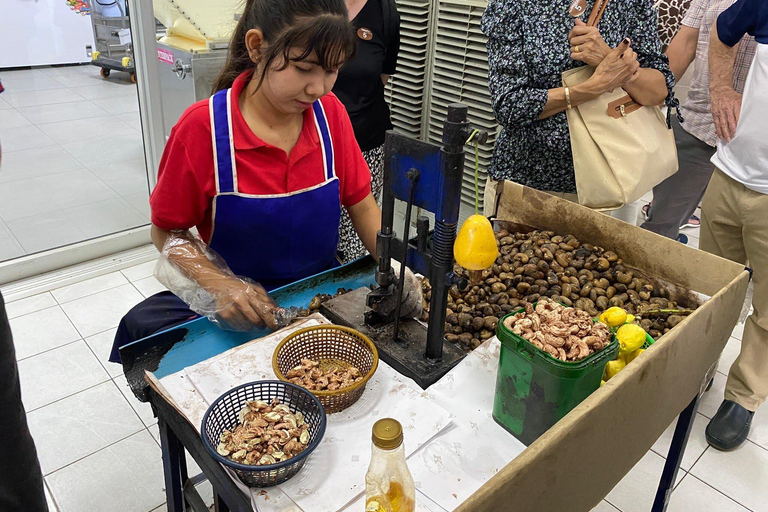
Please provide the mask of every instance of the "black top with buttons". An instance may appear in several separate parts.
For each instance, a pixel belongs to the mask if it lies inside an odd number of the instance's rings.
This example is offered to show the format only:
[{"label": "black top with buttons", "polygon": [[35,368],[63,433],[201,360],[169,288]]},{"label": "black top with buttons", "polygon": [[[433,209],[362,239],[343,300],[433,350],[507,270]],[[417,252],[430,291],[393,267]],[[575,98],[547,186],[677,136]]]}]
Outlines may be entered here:
[{"label": "black top with buttons", "polygon": [[[489,173],[496,180],[510,180],[541,190],[572,193],[576,191],[573,163],[566,114],[562,112],[542,120],[538,120],[547,102],[549,89],[562,87],[561,74],[565,71],[585,64],[571,60],[568,35],[575,23],[568,10],[572,0],[490,0],[482,19],[482,30],[488,36],[489,86],[496,118],[502,129],[497,141]],[[616,47],[624,37],[629,37],[641,67],[657,69],[663,73],[670,93],[668,103],[672,100],[671,91],[675,81],[666,56],[662,54],[657,28],[658,16],[652,0],[610,0],[597,28],[609,46]],[[582,18],[586,23],[595,0],[587,0],[586,14]]]},{"label": "black top with buttons", "polygon": [[381,79],[381,74],[394,75],[400,43],[400,21],[394,0],[368,0],[353,22],[357,35],[357,50],[355,58],[341,69],[333,91],[345,106],[350,117],[357,141],[362,151],[367,151],[383,144],[386,131],[392,128],[389,108],[386,101],[384,85]]}]

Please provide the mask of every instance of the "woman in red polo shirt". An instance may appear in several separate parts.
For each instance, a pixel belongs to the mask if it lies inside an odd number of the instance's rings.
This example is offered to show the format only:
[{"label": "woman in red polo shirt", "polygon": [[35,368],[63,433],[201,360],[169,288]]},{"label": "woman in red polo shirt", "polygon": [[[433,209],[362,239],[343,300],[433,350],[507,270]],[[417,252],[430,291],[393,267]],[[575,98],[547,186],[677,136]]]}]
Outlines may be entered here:
[{"label": "woman in red polo shirt", "polygon": [[[190,106],[173,129],[159,168],[158,182],[151,197],[153,242],[183,275],[216,299],[217,319],[228,327],[245,330],[255,325],[275,326],[274,305],[266,291],[331,268],[335,263],[341,205],[346,207],[361,239],[370,253],[375,254],[376,235],[382,215],[371,193],[370,173],[356,141],[351,123],[342,103],[331,93],[339,68],[354,55],[355,43],[344,0],[248,0],[231,42],[227,63],[216,83],[213,97]],[[118,347],[191,319],[195,315],[184,301],[170,292],[159,293],[138,305],[124,317],[117,332],[111,360],[119,361]],[[220,255],[235,275],[248,277],[251,281],[225,274],[205,254],[207,248],[188,233],[195,226],[203,242]]]}]

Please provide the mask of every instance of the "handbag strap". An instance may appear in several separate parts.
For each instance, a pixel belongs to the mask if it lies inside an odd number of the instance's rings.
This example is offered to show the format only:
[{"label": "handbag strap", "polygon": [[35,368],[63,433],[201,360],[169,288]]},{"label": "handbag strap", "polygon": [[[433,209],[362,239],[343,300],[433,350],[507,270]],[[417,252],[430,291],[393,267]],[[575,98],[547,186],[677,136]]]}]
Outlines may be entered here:
[{"label": "handbag strap", "polygon": [[603,16],[604,12],[609,0],[596,0],[587,23],[588,26],[597,26],[599,22]]}]

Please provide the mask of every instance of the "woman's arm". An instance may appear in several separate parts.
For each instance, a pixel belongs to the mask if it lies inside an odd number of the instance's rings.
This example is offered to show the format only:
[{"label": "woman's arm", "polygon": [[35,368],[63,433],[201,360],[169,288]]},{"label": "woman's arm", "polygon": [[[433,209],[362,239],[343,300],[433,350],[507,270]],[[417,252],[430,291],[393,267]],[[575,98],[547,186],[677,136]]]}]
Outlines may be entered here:
[{"label": "woman's arm", "polygon": [[636,103],[647,106],[658,105],[662,103],[669,93],[664,75],[659,70],[651,68],[639,68],[636,77],[631,83],[624,84],[623,88]]},{"label": "woman's arm", "polygon": [[356,204],[347,208],[347,210],[353,225],[366,250],[378,261],[378,257],[376,249],[377,238],[377,234],[381,227],[381,211],[377,204],[375,199],[371,193],[362,200]]},{"label": "woman's arm", "polygon": [[669,65],[677,83],[681,79],[695,58],[699,33],[699,29],[690,27],[685,25],[681,25],[680,29],[671,42],[667,50],[667,55],[669,59]]}]

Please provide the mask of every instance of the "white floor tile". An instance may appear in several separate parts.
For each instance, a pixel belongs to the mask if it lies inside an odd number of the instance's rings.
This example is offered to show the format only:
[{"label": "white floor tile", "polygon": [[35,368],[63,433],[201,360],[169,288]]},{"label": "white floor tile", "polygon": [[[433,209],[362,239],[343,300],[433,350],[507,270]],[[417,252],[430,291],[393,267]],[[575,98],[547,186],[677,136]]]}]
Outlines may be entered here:
[{"label": "white floor tile", "polygon": [[115,335],[117,329],[111,329],[84,339],[86,342],[107,371],[111,378],[115,378],[123,375],[122,365],[110,362],[109,359]]},{"label": "white floor tile", "polygon": [[[111,115],[110,113],[91,102],[86,100],[82,100],[74,102],[63,103],[52,105],[47,105],[19,108],[18,111],[28,120],[37,125],[49,123],[78,120]],[[97,139],[98,134],[93,133],[89,134],[82,134],[89,138],[96,137]]]},{"label": "white floor tile", "polygon": [[130,96],[137,97],[137,88],[136,84],[128,83],[122,81],[106,80],[92,85],[76,87],[78,94],[87,99],[92,100],[112,98],[116,96]]},{"label": "white floor tile", "polygon": [[63,210],[117,198],[118,194],[89,170],[83,168],[65,172],[49,176],[36,178],[37,189],[52,198],[53,202],[57,208]]},{"label": "white floor tile", "polygon": [[130,284],[118,287],[66,303],[62,307],[82,336],[87,337],[117,327],[121,318],[135,305],[144,299],[140,293]]},{"label": "white floor tile", "polygon": [[703,395],[699,406],[698,413],[710,419],[713,417],[719,408],[724,398],[724,393],[727,377],[718,371],[715,375],[712,388]]},{"label": "white floor tile", "polygon": [[[663,458],[650,450],[605,498],[608,502],[623,512],[646,512],[651,509],[665,462]],[[684,476],[684,471],[679,471],[678,480]]]},{"label": "white floor tile", "polygon": [[58,512],[58,508],[55,503],[54,499],[50,491],[46,482],[44,485],[44,490],[47,504],[48,508],[48,512]]},{"label": "white floor tile", "polygon": [[0,220],[0,261],[5,261],[26,255],[26,252],[5,223]]},{"label": "white floor tile", "polygon": [[104,80],[98,73],[94,74],[82,73],[73,73],[71,74],[62,74],[50,76],[55,80],[64,86],[75,90],[80,87],[84,87],[99,83]]},{"label": "white floor tile", "polygon": [[0,170],[0,183],[33,178],[50,175],[82,168],[82,164],[59,146],[53,145],[40,148],[9,152],[3,152],[2,159],[2,170]]},{"label": "white floor tile", "polygon": [[604,500],[600,502],[600,503],[597,507],[593,508],[591,512],[621,512],[615,507],[606,501]]},{"label": "white floor tile", "polygon": [[147,429],[159,445],[160,445],[160,440],[159,427],[157,423],[155,423],[155,424],[148,427]]},{"label": "white floor tile", "polygon": [[753,419],[750,433],[748,439],[768,450],[768,405],[764,405],[756,411]]},{"label": "white floor tile", "polygon": [[7,92],[3,94],[3,99],[14,108],[19,108],[33,106],[72,102],[85,99],[73,90],[65,88],[58,88],[49,90],[31,91]]},{"label": "white floor tile", "polygon": [[11,129],[33,125],[30,121],[18,111],[14,109],[9,109],[3,111],[0,115],[0,129]]},{"label": "white floor tile", "polygon": [[145,160],[143,155],[139,158],[122,161],[116,161],[108,164],[96,166],[90,170],[117,193],[122,196],[148,191],[147,169]]},{"label": "white floor tile", "polygon": [[745,326],[745,323],[737,323],[732,333],[732,337],[741,340],[743,339],[743,335]]},{"label": "white floor tile", "polygon": [[[681,465],[682,470],[689,470],[693,465],[702,455],[709,446],[705,438],[705,428],[710,420],[704,416],[697,413]],[[677,420],[676,419],[662,435],[653,446],[652,450],[666,459],[672,439]]]},{"label": "white floor tile", "polygon": [[120,95],[112,97],[92,100],[93,103],[111,114],[139,113],[138,97],[131,95]]},{"label": "white floor tile", "polygon": [[42,124],[38,127],[56,142],[66,148],[67,144],[77,141],[89,143],[90,151],[96,153],[106,153],[111,156],[111,146],[103,145],[104,139],[109,138],[120,137],[125,134],[136,135],[134,130],[115,116],[108,115],[100,117],[70,121],[56,122]]},{"label": "white floor tile", "polygon": [[97,237],[149,224],[149,220],[130,205],[127,201],[120,197],[116,197],[105,201],[69,208],[63,210],[69,220],[89,237]]},{"label": "white floor tile", "polygon": [[163,470],[160,450],[147,431],[143,431],[134,435],[58,471],[46,477],[52,491],[58,502],[61,512],[100,512],[109,511],[132,512],[147,512],[165,503]]},{"label": "white floor tile", "polygon": [[42,190],[36,180],[45,178],[34,178],[0,183],[0,219],[7,223],[16,220],[56,211],[60,209],[55,203],[52,197]]},{"label": "white floor tile", "polygon": [[50,77],[66,75],[87,74],[94,74],[98,75],[99,69],[89,64],[80,64],[76,65],[52,66],[41,67],[36,70]]},{"label": "white floor tile", "polygon": [[51,292],[56,301],[61,304],[75,300],[123,285],[128,284],[128,280],[118,271],[107,274],[56,289]]},{"label": "white floor tile", "polygon": [[144,297],[149,297],[163,291],[168,289],[162,284],[153,276],[147,278],[137,281],[133,283],[134,285]]},{"label": "white floor tile", "polygon": [[[79,140],[75,142],[62,143],[62,147],[85,166],[91,168],[112,163],[118,161],[137,159],[144,157],[143,140],[141,134],[112,115],[112,117],[94,118],[98,120],[109,120],[113,119],[123,124],[115,129],[121,132],[117,134],[110,131],[104,131],[98,145],[94,146],[93,142],[89,140]],[[65,129],[63,126],[58,129]]]},{"label": "white floor tile", "polygon": [[91,454],[113,443],[145,429],[143,424],[115,385],[108,381],[36,410],[27,415],[28,424],[35,442],[43,473],[46,475]]},{"label": "white floor tile", "polygon": [[[157,418],[155,417],[150,404],[139,401],[133,393],[124,375],[114,378],[113,381],[118,387],[126,399],[139,416],[144,424],[148,427],[151,427],[157,424]],[[159,431],[156,431],[158,441],[159,443]]]},{"label": "white floor tile", "polygon": [[722,452],[712,449],[707,451],[704,455],[692,468],[691,474],[723,493],[744,506],[756,512],[764,512],[768,510],[768,451],[750,442],[745,442],[742,446],[731,452]]},{"label": "white floor tile", "polygon": [[0,110],[5,110],[13,108],[13,107],[0,97]]},{"label": "white floor tile", "polygon": [[149,203],[149,191],[142,191],[141,192],[130,194],[122,197],[127,201],[138,211],[148,219],[151,219],[151,209]]},{"label": "white floor tile", "polygon": [[117,115],[117,117],[135,129],[139,131],[142,129],[141,124],[139,113],[138,111],[133,112],[122,114]]},{"label": "white floor tile", "polygon": [[59,306],[55,306],[14,318],[9,322],[12,330],[17,360],[21,360],[61,346],[80,339],[80,335]]},{"label": "white floor tile", "polygon": [[718,366],[718,371],[726,375],[727,375],[733,363],[740,353],[741,347],[741,341],[735,338],[731,337],[727,343],[722,354],[721,354]]},{"label": "white floor tile", "polygon": [[8,79],[14,79],[31,78],[39,76],[49,76],[43,72],[42,69],[36,68],[30,68],[26,69],[21,69],[3,70],[3,80]]},{"label": "white floor tile", "polygon": [[37,127],[31,125],[17,128],[0,129],[0,141],[2,141],[2,148],[3,152],[17,151],[54,145],[54,141]]},{"label": "white floor tile", "polygon": [[81,340],[18,362],[19,373],[22,392],[22,399],[27,412],[49,404],[93,386],[109,380],[108,375],[86,344]]},{"label": "white floor tile", "polygon": [[748,512],[748,510],[711,487],[689,474],[680,484],[675,490],[671,497],[667,512]]},{"label": "white floor tile", "polygon": [[60,211],[57,211],[16,220],[6,223],[23,248],[30,254],[79,242],[87,239],[86,235],[76,226]]},{"label": "white floor tile", "polygon": [[121,270],[123,274],[129,281],[133,282],[153,276],[155,267],[157,262],[154,260]]},{"label": "white floor tile", "polygon": [[53,89],[60,89],[66,87],[53,79],[42,73],[36,74],[32,74],[24,76],[11,74],[3,70],[3,85],[8,93],[27,91],[35,91]]},{"label": "white floor tile", "polygon": [[58,304],[49,292],[48,292],[21,299],[6,304],[6,312],[9,319],[13,319],[17,317],[55,306]]}]

